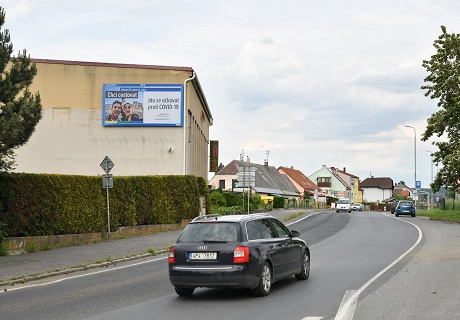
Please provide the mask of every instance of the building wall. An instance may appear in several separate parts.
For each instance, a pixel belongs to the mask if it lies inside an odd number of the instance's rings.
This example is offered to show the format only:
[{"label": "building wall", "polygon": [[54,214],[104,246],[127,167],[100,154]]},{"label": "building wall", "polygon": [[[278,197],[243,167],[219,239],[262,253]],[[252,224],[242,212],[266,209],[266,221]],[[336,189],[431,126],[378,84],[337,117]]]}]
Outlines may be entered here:
[{"label": "building wall", "polygon": [[346,188],[332,173],[329,169],[323,166],[323,168],[308,177],[313,183],[317,184],[317,178],[320,177],[330,177],[331,185],[330,187],[323,187],[321,186],[322,191],[323,190],[327,193],[335,197],[339,197],[352,198],[351,192],[350,192]]},{"label": "building wall", "polygon": [[229,175],[227,174],[223,175],[219,175],[215,174],[209,181],[207,186],[211,186],[211,189],[218,189],[220,180],[224,180],[225,182],[225,187],[223,190],[231,191],[232,189],[232,180],[238,178],[238,175]]},{"label": "building wall", "polygon": [[34,60],[37,66],[38,72],[30,89],[34,93],[39,91],[42,100],[43,116],[29,142],[16,151],[17,172],[95,175],[99,175],[104,173],[100,165],[105,156],[109,156],[115,165],[111,172],[115,175],[149,175],[192,174],[207,179],[209,128],[212,123],[209,110],[203,103],[203,96],[189,80],[184,88],[185,96],[184,106],[187,117],[183,127],[106,127],[102,125],[103,84],[182,84],[193,75],[192,68],[108,64],[60,61]]},{"label": "building wall", "polygon": [[380,202],[391,197],[392,195],[392,190],[390,189],[370,188],[362,188],[363,192],[363,201],[367,203],[368,202]]}]

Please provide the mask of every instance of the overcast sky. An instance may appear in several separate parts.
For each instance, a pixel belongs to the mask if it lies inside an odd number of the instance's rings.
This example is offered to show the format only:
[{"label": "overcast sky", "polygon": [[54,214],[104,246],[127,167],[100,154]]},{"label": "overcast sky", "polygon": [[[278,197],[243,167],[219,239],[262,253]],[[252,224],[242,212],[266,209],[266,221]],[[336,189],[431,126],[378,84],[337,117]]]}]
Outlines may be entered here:
[{"label": "overcast sky", "polygon": [[438,109],[435,101],[425,96],[420,88],[427,74],[421,63],[435,53],[433,43],[441,33],[441,25],[446,26],[448,33],[460,33],[460,0],[397,0],[377,1],[365,0],[331,1],[295,0],[234,0],[230,1],[208,0],[181,0],[175,1],[139,0],[124,1],[108,0],[2,0],[0,4],[6,11],[5,29],[9,29],[15,52],[26,48],[32,58],[193,67],[196,72],[205,94],[214,119],[209,138],[220,142],[219,161],[225,165],[242,154],[253,162],[262,164],[266,158],[271,166],[292,166],[309,176],[325,165],[341,168],[363,180],[371,176],[392,178],[395,183],[403,179],[409,187],[414,187],[414,130],[404,125],[414,126],[416,132],[417,178],[427,188],[431,180],[430,151],[437,150],[430,142],[421,142],[420,138],[425,129],[427,118]]}]

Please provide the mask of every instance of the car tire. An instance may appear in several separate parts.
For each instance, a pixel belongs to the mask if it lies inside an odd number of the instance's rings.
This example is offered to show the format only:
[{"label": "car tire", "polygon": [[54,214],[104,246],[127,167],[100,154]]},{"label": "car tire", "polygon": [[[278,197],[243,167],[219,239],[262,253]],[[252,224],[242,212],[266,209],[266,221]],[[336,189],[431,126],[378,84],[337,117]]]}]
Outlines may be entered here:
[{"label": "car tire", "polygon": [[353,211],[351,210],[347,211],[350,213]]},{"label": "car tire", "polygon": [[193,293],[195,289],[196,288],[184,287],[178,287],[176,286],[174,287],[176,292],[179,296],[191,296]]},{"label": "car tire", "polygon": [[415,217],[416,216],[415,212],[413,215],[412,213],[412,217]]},{"label": "car tire", "polygon": [[339,213],[339,210],[336,210],[336,213]]},{"label": "car tire", "polygon": [[310,270],[310,257],[308,253],[308,252],[305,251],[303,255],[302,261],[302,265],[301,270],[299,274],[295,274],[296,279],[299,280],[307,280],[309,276]]},{"label": "car tire", "polygon": [[259,279],[259,283],[257,287],[251,291],[256,296],[266,296],[270,293],[272,284],[272,271],[269,264],[265,261],[262,267]]},{"label": "car tire", "polygon": [[395,217],[399,217],[399,214],[395,212]]}]

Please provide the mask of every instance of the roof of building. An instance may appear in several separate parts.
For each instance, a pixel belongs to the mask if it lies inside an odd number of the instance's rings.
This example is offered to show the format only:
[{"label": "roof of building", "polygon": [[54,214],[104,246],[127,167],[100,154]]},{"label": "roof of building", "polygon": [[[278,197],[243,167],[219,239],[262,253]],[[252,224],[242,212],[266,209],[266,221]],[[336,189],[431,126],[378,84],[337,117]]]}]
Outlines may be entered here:
[{"label": "roof of building", "polygon": [[389,189],[393,189],[393,181],[391,178],[387,177],[381,177],[377,178],[372,177],[368,178],[367,178],[360,183],[360,187],[363,188],[372,188]]},{"label": "roof of building", "polygon": [[298,197],[299,193],[297,189],[287,176],[279,173],[277,169],[272,166],[264,165],[238,160],[233,160],[227,165],[215,174],[218,175],[237,175],[240,168],[241,171],[255,169],[255,186],[251,188],[259,193],[264,193],[274,195],[289,196]]},{"label": "roof of building", "polygon": [[280,166],[278,169],[278,171],[282,170],[283,171],[293,180],[298,184],[304,188],[304,190],[312,191],[317,190],[321,190],[321,189],[300,171],[293,168],[291,168]]},{"label": "roof of building", "polygon": [[398,182],[396,185],[395,183],[394,189],[405,189],[410,190],[411,188],[406,185],[404,181],[402,181]]}]

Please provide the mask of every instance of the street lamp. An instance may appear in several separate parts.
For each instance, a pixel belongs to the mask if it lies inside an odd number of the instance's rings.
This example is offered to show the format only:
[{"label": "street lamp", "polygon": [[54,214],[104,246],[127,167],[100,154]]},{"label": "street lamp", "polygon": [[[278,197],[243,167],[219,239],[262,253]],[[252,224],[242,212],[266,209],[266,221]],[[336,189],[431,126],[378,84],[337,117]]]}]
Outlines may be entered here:
[{"label": "street lamp", "polygon": [[[411,128],[414,130],[414,193],[416,192],[416,186],[417,182],[416,175],[416,131],[415,127],[407,125],[405,125],[406,127]],[[414,203],[416,204],[416,198],[414,194]]]},{"label": "street lamp", "polygon": [[[429,153],[430,153],[431,165],[431,184],[433,183],[433,161],[432,152],[428,150],[424,150]],[[431,205],[432,205],[434,201],[434,197],[433,193],[432,186],[430,185],[431,196],[429,209],[431,209]]]}]

